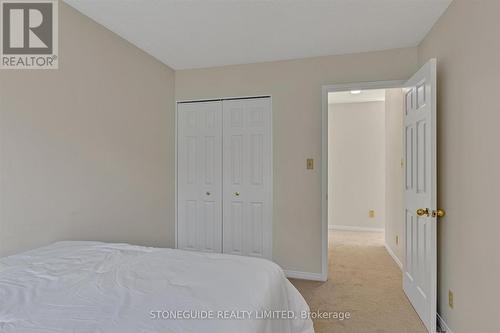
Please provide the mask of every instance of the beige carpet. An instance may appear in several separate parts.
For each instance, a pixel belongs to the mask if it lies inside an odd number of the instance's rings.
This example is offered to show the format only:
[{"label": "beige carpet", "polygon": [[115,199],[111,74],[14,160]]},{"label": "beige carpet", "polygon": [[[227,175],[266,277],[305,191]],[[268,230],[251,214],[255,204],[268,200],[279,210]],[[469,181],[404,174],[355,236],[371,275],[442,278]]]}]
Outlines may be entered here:
[{"label": "beige carpet", "polygon": [[321,320],[314,320],[315,333],[371,333],[427,333],[426,329],[404,294],[402,290],[402,275],[399,268],[384,248],[384,233],[330,231],[329,238],[329,279],[326,283],[300,280],[291,280],[302,294],[312,310],[351,312],[351,319],[341,321],[337,319]]}]

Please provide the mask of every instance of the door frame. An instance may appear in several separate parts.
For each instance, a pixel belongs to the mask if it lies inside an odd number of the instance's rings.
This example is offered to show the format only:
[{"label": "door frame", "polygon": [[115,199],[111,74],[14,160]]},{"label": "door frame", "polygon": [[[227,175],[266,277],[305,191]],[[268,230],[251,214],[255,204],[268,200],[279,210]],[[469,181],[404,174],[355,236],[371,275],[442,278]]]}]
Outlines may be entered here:
[{"label": "door frame", "polygon": [[273,258],[273,252],[274,240],[273,236],[274,224],[274,143],[273,112],[273,99],[271,94],[264,94],[260,95],[234,96],[225,97],[207,98],[193,99],[175,100],[175,107],[175,156],[174,160],[175,166],[175,199],[174,216],[175,214],[174,229],[175,237],[174,248],[178,249],[178,111],[178,105],[182,103],[189,103],[217,101],[243,99],[266,98],[270,98],[271,110],[270,108],[271,116],[271,125],[270,123],[271,133],[270,137],[271,143],[271,170],[270,191],[271,193],[270,198],[271,211],[272,209],[271,218],[271,229],[270,227],[271,235],[271,242],[270,257]]},{"label": "door frame", "polygon": [[328,277],[328,94],[332,92],[338,92],[355,90],[403,88],[408,80],[390,80],[388,81],[382,81],[360,82],[326,85],[322,85],[322,111],[321,142],[321,214],[322,224],[321,228],[322,258],[321,281],[327,281]]}]

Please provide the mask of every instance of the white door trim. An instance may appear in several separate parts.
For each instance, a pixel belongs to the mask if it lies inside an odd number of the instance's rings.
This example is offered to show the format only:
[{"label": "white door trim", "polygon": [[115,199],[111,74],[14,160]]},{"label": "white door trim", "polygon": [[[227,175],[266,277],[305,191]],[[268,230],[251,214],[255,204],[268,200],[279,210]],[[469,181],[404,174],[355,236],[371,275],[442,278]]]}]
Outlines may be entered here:
[{"label": "white door trim", "polygon": [[174,245],[177,250],[178,246],[178,105],[181,103],[195,102],[218,101],[237,99],[264,98],[269,98],[271,106],[271,134],[270,138],[271,152],[271,175],[270,204],[272,209],[271,234],[270,236],[272,241],[270,252],[271,259],[273,255],[274,240],[273,236],[274,222],[274,149],[274,145],[273,110],[273,98],[271,94],[266,94],[264,95],[234,96],[210,98],[196,99],[176,100],[175,103],[175,164],[175,188],[174,215],[175,221],[174,225],[175,241]]},{"label": "white door trim", "polygon": [[384,81],[364,82],[327,85],[322,86],[322,110],[321,149],[321,187],[322,198],[321,203],[322,229],[322,263],[321,280],[325,282],[328,278],[328,192],[328,93],[335,92],[355,90],[378,89],[382,89],[399,88],[404,86],[407,80],[393,80],[391,81]]}]

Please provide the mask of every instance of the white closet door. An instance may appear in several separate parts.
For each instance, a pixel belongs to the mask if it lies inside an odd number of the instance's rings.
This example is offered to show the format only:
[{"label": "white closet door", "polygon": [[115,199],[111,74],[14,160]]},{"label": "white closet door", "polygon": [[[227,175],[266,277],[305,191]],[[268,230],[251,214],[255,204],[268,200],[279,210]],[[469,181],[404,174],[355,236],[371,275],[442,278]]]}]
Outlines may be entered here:
[{"label": "white closet door", "polygon": [[223,129],[224,135],[223,142],[223,180],[224,186],[223,203],[223,252],[233,254],[271,258],[272,248],[272,141],[271,133],[272,127],[271,101],[269,97],[253,99],[227,100],[223,102]]},{"label": "white closet door", "polygon": [[177,209],[178,227],[177,236],[178,242],[177,247],[181,249],[211,252],[222,252],[222,246],[222,111],[222,105],[220,101],[212,102],[182,103],[178,104],[178,184]]}]

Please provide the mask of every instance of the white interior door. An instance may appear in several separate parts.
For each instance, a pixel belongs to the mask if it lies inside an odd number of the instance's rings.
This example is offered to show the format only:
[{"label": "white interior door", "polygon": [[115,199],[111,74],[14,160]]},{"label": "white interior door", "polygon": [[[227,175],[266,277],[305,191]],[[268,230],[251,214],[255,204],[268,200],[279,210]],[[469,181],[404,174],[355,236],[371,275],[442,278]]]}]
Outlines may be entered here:
[{"label": "white interior door", "polygon": [[177,247],[181,249],[211,252],[222,252],[222,103],[218,101],[210,102],[182,103],[178,104],[178,137],[177,194]]},{"label": "white interior door", "polygon": [[223,252],[227,253],[251,256],[263,257],[271,259],[272,245],[272,127],[271,98],[256,98],[252,99],[226,100],[223,103],[223,119],[224,143],[223,166],[224,172],[223,179],[224,185],[223,204]]},{"label": "white interior door", "polygon": [[405,236],[406,244],[404,265],[403,286],[404,291],[427,328],[429,332],[436,333],[437,275],[437,232],[435,211],[437,210],[436,203],[436,171],[437,167],[436,158],[436,60],[432,59],[419,70],[407,83],[407,88],[405,98],[405,166]]}]

